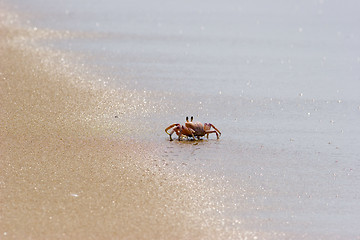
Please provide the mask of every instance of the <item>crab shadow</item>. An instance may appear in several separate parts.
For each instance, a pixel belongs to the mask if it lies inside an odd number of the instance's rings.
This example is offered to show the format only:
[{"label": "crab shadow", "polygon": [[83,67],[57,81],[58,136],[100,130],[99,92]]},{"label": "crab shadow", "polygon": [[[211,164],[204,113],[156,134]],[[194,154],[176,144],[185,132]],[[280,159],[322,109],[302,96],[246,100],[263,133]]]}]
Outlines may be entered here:
[{"label": "crab shadow", "polygon": [[211,143],[220,141],[220,139],[213,139],[201,138],[197,139],[191,138],[187,138],[183,139],[180,139],[182,140],[176,139],[168,140],[169,142],[173,142],[177,144],[186,145],[202,145],[206,143]]}]

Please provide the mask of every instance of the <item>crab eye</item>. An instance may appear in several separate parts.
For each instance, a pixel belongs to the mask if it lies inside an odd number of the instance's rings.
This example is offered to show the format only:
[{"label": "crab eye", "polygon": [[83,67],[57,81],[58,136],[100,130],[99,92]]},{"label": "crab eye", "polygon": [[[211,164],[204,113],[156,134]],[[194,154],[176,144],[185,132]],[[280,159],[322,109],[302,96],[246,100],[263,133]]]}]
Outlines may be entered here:
[{"label": "crab eye", "polygon": [[186,117],[186,121],[188,121],[188,117]]},{"label": "crab eye", "polygon": [[191,116],[191,121],[193,121],[193,116]]}]

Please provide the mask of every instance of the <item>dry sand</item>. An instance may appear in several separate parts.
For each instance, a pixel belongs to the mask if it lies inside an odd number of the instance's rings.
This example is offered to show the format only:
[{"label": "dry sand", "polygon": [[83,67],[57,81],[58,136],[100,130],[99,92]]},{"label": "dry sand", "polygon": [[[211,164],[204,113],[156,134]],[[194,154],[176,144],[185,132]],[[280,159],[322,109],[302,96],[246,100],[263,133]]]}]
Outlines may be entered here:
[{"label": "dry sand", "polygon": [[[70,56],[37,45],[37,40],[53,37],[69,37],[64,34],[21,26],[16,15],[2,11],[0,15],[0,189],[1,210],[0,215],[0,239],[184,239],[211,239],[228,238],[230,233],[215,218],[219,203],[214,200],[213,187],[202,182],[199,178],[172,170],[159,158],[150,152],[150,144],[133,141],[126,134],[134,127],[126,123],[133,121],[134,113],[133,106],[139,103],[125,91],[118,91],[102,88],[90,82],[96,78],[85,73],[83,68],[76,66],[67,60]],[[123,121],[111,121],[108,116],[122,111]]]}]

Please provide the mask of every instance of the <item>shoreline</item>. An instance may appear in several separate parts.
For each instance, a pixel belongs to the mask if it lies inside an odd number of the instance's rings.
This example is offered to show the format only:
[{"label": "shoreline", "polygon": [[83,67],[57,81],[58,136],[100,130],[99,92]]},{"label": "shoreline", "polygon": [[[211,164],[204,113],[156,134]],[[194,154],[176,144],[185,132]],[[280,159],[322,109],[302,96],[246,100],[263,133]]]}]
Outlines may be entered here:
[{"label": "shoreline", "polygon": [[155,161],[162,161],[151,153],[151,149],[146,146],[120,136],[128,134],[132,126],[127,124],[132,121],[124,119],[125,123],[110,121],[106,116],[115,112],[131,113],[134,100],[124,101],[114,98],[116,94],[92,84],[89,76],[80,74],[83,70],[66,62],[66,56],[62,53],[38,46],[34,39],[47,37],[54,33],[22,26],[15,15],[1,11],[0,33],[3,37],[0,41],[0,79],[1,102],[0,115],[1,189],[1,203],[0,234],[8,239],[88,238],[177,239],[215,239],[229,235],[213,213],[218,209],[212,199],[213,193],[193,176],[169,171]]}]

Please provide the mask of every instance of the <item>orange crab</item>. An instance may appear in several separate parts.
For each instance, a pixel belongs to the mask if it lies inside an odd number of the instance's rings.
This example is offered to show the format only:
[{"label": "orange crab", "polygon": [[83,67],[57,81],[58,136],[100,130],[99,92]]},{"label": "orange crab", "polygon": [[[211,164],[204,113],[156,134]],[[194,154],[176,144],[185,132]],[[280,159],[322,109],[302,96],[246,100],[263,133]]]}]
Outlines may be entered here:
[{"label": "orange crab", "polygon": [[[189,138],[190,137],[200,139],[200,137],[202,137],[206,135],[208,139],[208,137],[210,133],[215,133],[218,140],[221,133],[215,126],[210,123],[207,123],[203,124],[199,122],[193,122],[193,116],[191,116],[190,122],[188,117],[186,117],[186,121],[185,126],[178,123],[173,124],[166,128],[165,131],[170,137],[170,141],[172,141],[172,134],[175,132],[178,136],[180,141],[183,137],[185,137]],[[171,129],[170,133],[167,131]],[[216,130],[211,130],[211,128],[215,129]]]}]

